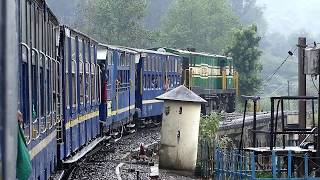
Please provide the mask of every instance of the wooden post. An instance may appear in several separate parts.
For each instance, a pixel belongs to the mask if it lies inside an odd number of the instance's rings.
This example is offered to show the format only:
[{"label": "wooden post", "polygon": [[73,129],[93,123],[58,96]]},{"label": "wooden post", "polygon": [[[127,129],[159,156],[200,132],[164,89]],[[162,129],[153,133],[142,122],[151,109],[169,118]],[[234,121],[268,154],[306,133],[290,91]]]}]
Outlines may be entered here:
[{"label": "wooden post", "polygon": [[[306,47],[306,38],[304,37],[299,37],[298,42],[298,95],[301,96],[306,96],[306,76],[304,73],[304,51]],[[306,127],[306,102],[302,100],[299,100],[299,128],[305,129]],[[303,136],[299,136],[299,140],[300,144],[301,142],[304,138]]]}]

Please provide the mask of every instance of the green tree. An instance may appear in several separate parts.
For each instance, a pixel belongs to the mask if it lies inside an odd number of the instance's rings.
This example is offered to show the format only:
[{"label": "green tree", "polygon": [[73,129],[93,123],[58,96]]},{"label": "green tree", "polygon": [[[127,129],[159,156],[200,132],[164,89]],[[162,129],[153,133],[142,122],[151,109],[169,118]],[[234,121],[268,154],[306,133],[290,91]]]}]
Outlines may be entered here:
[{"label": "green tree", "polygon": [[161,43],[166,46],[178,48],[187,48],[191,47],[195,48],[199,51],[213,52],[216,53],[221,52],[230,42],[231,29],[238,25],[236,16],[232,12],[230,7],[226,0],[176,0],[176,1],[169,10],[167,15],[162,22],[161,27]]},{"label": "green tree", "polygon": [[262,82],[260,77],[262,69],[262,64],[261,66],[260,58],[262,51],[259,50],[259,43],[261,38],[257,36],[257,28],[254,24],[246,28],[239,28],[234,30],[233,37],[234,39],[232,45],[228,48],[227,53],[233,57],[235,67],[239,74],[239,84],[240,94],[245,95],[253,95],[258,92],[261,87]]},{"label": "green tree", "polygon": [[216,132],[217,132],[219,128],[219,124],[221,120],[221,115],[217,113],[213,113],[207,116],[202,116],[200,122],[200,137],[206,139],[214,139],[216,136]]},{"label": "green tree", "polygon": [[78,18],[75,22],[75,26],[79,29],[89,34],[101,42],[111,44],[134,47],[146,47],[150,42],[154,41],[154,37],[152,32],[145,29],[143,25],[143,21],[145,17],[146,13],[147,4],[147,0],[87,0],[78,4],[78,10],[76,14],[79,17],[85,17],[83,18]]},{"label": "green tree", "polygon": [[258,30],[259,28],[260,33],[264,34],[267,28],[267,23],[264,17],[264,11],[263,13],[264,8],[260,6],[257,5],[257,0],[229,0],[232,8],[235,13],[239,18],[240,23],[244,25],[249,25],[254,23],[257,24]]}]

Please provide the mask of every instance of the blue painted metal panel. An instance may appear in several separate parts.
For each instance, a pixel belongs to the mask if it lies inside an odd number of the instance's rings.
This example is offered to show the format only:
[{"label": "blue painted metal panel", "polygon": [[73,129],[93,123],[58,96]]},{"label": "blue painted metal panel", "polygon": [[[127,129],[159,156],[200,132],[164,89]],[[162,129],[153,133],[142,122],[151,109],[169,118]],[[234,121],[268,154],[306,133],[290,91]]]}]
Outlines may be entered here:
[{"label": "blue painted metal panel", "polygon": [[[304,166],[304,174],[299,176],[297,173],[292,173],[297,170],[292,166],[293,162],[294,156],[301,158],[301,154],[293,155],[290,150],[286,156],[281,155],[282,160],[278,156],[275,151],[272,151],[270,155],[257,155],[253,152],[249,153],[244,151],[235,150],[230,152],[229,150],[224,150],[217,148],[215,152],[215,158],[214,162],[215,164],[214,179],[240,179],[263,180],[282,180],[286,179],[297,180],[314,180],[320,178],[312,177],[309,173],[310,168],[309,165],[313,164],[310,160],[308,153],[302,156],[304,163],[300,164]],[[264,158],[271,158],[271,169],[268,170],[264,169],[258,169],[257,162],[260,156]],[[269,172],[272,177],[268,177],[262,178],[263,177],[258,177],[257,172],[262,170],[264,172]],[[279,167],[284,164],[283,160],[287,161],[288,167],[286,165],[287,171],[282,170],[280,171]],[[288,174],[284,174],[285,171]],[[316,169],[312,169],[313,171]]]}]

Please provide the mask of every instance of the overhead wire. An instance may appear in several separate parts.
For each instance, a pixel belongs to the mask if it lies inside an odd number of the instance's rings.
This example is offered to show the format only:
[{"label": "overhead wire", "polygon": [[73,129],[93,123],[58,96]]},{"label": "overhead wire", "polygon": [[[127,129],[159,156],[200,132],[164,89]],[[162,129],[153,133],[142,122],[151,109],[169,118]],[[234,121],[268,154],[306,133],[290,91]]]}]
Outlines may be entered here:
[{"label": "overhead wire", "polygon": [[297,49],[297,46],[296,46],[293,51],[289,51],[288,55],[282,62],[275,70],[272,74],[268,76],[267,80],[265,80],[264,84],[268,83],[271,79],[272,81],[273,76],[278,72],[283,65],[288,59],[288,58],[292,56]]}]

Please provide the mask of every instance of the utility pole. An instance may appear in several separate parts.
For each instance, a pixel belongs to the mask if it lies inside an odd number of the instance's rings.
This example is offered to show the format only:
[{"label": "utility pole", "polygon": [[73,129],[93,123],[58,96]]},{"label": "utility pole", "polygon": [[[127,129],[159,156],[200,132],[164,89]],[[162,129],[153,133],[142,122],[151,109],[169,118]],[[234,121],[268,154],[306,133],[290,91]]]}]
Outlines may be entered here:
[{"label": "utility pole", "polygon": [[[290,95],[290,82],[288,79],[287,84],[288,84],[287,91],[289,97]],[[288,100],[288,109],[290,112],[290,100]]]},{"label": "utility pole", "polygon": [[[299,37],[298,42],[298,85],[298,95],[301,96],[306,96],[306,76],[304,73],[304,51],[306,47],[306,38],[304,37]],[[299,128],[304,129],[306,128],[306,102],[302,100],[299,100]],[[300,141],[300,144],[304,137],[303,136],[299,136],[299,143]]]},{"label": "utility pole", "polygon": [[[316,153],[317,161],[317,165],[320,166],[320,132],[319,134],[320,126],[320,114],[319,116],[320,108],[320,92],[318,89],[318,113],[317,118],[318,122],[317,127],[317,149]],[[320,88],[320,58],[318,61],[318,85]],[[320,172],[318,171],[316,171],[316,177],[320,177]]]}]

